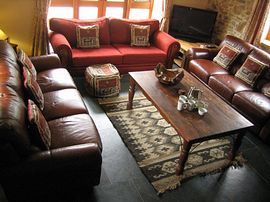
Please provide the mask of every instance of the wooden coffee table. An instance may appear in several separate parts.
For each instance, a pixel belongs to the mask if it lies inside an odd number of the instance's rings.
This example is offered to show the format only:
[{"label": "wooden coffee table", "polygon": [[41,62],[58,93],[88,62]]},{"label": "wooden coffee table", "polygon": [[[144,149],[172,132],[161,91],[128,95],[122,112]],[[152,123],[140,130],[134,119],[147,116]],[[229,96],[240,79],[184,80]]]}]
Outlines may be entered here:
[{"label": "wooden coffee table", "polygon": [[[192,144],[197,143],[216,138],[232,135],[234,140],[232,146],[229,156],[229,160],[233,160],[240,145],[244,134],[247,129],[254,125],[239,113],[232,107],[206,86],[186,71],[184,77],[179,84],[172,86],[161,84],[155,76],[154,71],[143,71],[141,72],[129,72],[130,80],[128,109],[132,109],[132,105],[135,89],[135,85],[139,87],[144,94],[160,112],[163,117],[169,122],[183,139],[182,151],[179,158],[179,164],[176,170],[176,174],[179,175],[183,173],[185,164]],[[208,103],[208,113],[201,117],[197,112],[191,112],[186,110],[180,111],[182,112],[177,111],[178,93],[179,88],[187,92],[191,86],[195,86],[203,91],[202,99]]]}]

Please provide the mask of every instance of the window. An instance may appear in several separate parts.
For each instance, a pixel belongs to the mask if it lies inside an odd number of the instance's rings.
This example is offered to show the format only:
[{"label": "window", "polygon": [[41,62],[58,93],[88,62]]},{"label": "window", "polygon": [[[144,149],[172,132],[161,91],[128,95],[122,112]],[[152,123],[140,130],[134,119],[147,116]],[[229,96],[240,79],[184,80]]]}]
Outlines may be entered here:
[{"label": "window", "polygon": [[[52,0],[48,15],[48,19],[54,17],[68,18],[87,19],[93,19],[104,16],[109,17],[121,18],[140,19],[144,19],[152,17],[152,12],[154,0]],[[161,2],[164,0],[155,0]]]},{"label": "window", "polygon": [[270,47],[270,13],[269,11],[268,16],[266,20],[262,34],[261,40],[260,41],[262,44],[267,46]]}]

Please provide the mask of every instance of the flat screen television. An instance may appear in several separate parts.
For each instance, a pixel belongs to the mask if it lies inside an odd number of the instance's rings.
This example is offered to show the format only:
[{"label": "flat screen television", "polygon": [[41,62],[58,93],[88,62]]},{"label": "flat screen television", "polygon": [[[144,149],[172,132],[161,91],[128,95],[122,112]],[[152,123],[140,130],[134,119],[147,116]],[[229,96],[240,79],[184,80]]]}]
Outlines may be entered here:
[{"label": "flat screen television", "polygon": [[201,9],[195,8],[176,5],[174,5],[170,21],[169,32],[169,34],[177,38],[189,41],[198,42],[211,42],[212,34],[216,19],[217,15],[216,11]]}]

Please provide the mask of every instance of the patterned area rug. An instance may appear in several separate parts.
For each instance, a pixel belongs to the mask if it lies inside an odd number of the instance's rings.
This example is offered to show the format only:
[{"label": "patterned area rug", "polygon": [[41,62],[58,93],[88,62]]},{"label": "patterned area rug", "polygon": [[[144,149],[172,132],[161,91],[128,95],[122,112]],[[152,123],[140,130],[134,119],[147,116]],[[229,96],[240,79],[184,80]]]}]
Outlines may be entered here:
[{"label": "patterned area rug", "polygon": [[[219,171],[231,165],[227,159],[227,155],[230,148],[230,141],[227,139],[217,139],[204,142],[198,145],[193,145],[190,153],[182,176],[176,176],[175,173],[176,164],[178,160],[182,144],[182,140],[171,125],[165,120],[162,117],[156,108],[145,97],[141,96],[134,98],[132,110],[126,110],[127,102],[127,98],[120,97],[112,98],[98,99],[99,103],[105,111],[126,145],[131,152],[140,168],[158,193],[162,193],[168,190],[174,189],[180,185],[180,182],[190,177],[200,174],[206,174]],[[238,156],[237,157],[235,163],[243,162],[243,159]]]}]

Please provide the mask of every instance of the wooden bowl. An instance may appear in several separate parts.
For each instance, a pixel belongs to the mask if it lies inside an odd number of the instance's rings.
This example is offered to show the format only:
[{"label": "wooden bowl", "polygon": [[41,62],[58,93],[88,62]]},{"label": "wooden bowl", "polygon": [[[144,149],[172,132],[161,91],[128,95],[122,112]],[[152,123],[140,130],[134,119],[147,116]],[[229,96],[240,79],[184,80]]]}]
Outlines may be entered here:
[{"label": "wooden bowl", "polygon": [[155,74],[159,81],[164,84],[170,85],[174,85],[179,83],[183,77],[184,75],[184,70],[181,68],[170,69],[166,69],[165,66],[160,63],[155,67]]}]

